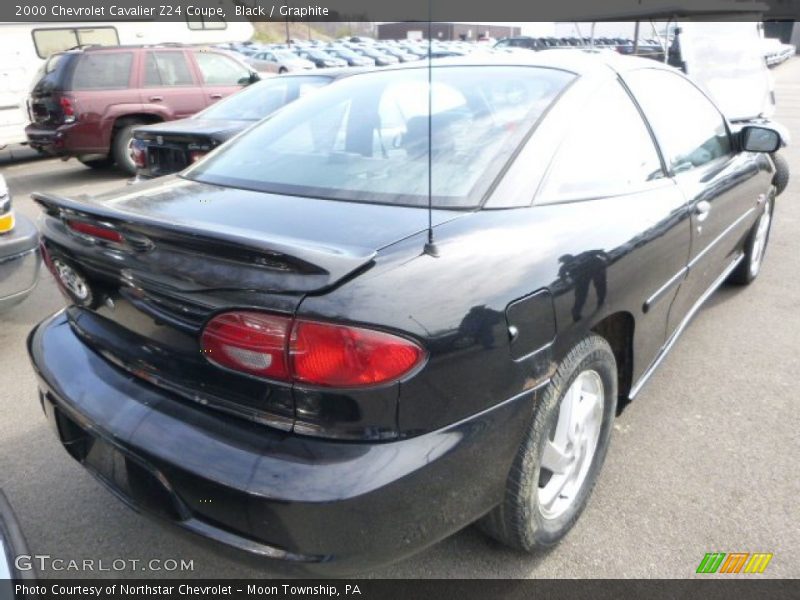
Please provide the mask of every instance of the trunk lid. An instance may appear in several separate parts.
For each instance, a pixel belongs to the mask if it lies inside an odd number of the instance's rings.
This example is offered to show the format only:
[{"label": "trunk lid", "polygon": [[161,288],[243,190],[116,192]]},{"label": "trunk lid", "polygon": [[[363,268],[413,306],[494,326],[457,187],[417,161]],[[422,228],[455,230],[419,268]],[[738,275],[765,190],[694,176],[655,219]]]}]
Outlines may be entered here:
[{"label": "trunk lid", "polygon": [[135,135],[139,139],[153,140],[160,136],[165,140],[173,141],[181,140],[212,139],[223,142],[245,128],[254,123],[254,121],[210,119],[189,118],[138,127]]},{"label": "trunk lid", "polygon": [[134,132],[134,138],[141,143],[146,154],[145,167],[142,172],[146,176],[157,177],[174,173],[182,170],[194,162],[193,154],[203,155],[252,124],[252,121],[198,119],[190,118],[139,127]]},{"label": "trunk lid", "polygon": [[[96,198],[69,199],[41,192],[32,196],[46,210],[41,229],[49,267],[64,288],[70,277],[78,277],[88,291],[83,299],[72,295],[73,306],[68,309],[69,322],[84,342],[120,368],[186,398],[286,430],[294,425],[294,403],[290,385],[259,380],[210,365],[200,351],[199,339],[205,322],[216,313],[230,309],[256,309],[292,314],[307,293],[321,293],[368,267],[380,249],[425,229],[428,215],[424,209],[353,203],[284,196],[222,187],[171,176]],[[122,234],[122,244],[91,238],[68,227],[72,221]],[[434,211],[434,225],[465,213]]]}]

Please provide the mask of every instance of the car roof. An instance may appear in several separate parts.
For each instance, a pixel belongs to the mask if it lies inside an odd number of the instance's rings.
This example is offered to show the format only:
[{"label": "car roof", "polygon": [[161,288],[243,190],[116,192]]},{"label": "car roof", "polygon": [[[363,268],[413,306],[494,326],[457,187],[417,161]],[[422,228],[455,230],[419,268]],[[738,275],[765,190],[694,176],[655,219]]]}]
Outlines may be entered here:
[{"label": "car roof", "polygon": [[[527,66],[559,69],[571,72],[581,76],[597,72],[610,70],[620,73],[644,67],[657,68],[668,70],[676,69],[648,58],[625,56],[613,50],[605,49],[571,48],[569,49],[549,49],[536,52],[524,51],[498,54],[477,52],[464,56],[437,59],[431,66],[437,68],[453,66]],[[426,62],[419,62],[389,67],[393,69],[426,68]]]},{"label": "car roof", "polygon": [[[375,70],[371,68],[359,68],[349,67],[347,68],[327,68],[323,70],[297,71],[283,74],[276,77],[284,78],[311,77],[325,77],[333,79],[338,79],[365,72]],[[274,79],[275,77],[269,77],[266,80]]]}]

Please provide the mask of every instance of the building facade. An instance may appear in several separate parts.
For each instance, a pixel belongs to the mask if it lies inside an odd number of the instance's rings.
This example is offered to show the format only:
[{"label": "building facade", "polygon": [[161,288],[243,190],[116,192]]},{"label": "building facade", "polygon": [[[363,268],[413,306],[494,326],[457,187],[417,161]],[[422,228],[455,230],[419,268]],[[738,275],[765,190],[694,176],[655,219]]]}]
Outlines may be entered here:
[{"label": "building facade", "polygon": [[[489,38],[499,39],[505,37],[517,36],[521,34],[521,27],[500,25],[489,23],[474,23],[436,22],[430,24],[430,30],[431,38],[435,40],[448,41],[456,40],[473,41]],[[428,39],[428,22],[393,22],[378,24],[378,39]]]}]

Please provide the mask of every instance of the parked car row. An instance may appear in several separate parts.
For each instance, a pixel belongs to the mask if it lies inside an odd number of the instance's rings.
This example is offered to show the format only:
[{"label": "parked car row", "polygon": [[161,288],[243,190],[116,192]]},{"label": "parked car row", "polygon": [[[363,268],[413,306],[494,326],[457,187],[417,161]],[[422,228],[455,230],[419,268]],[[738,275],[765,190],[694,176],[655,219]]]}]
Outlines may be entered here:
[{"label": "parked car row", "polygon": [[[601,37],[594,38],[584,37],[566,37],[565,38],[518,36],[501,39],[494,45],[495,49],[509,50],[514,49],[543,50],[555,48],[566,48],[589,47],[613,49],[621,54],[630,55],[634,54],[651,58],[661,61],[665,59],[665,47],[670,56],[670,64],[678,64],[678,60],[671,60],[674,49],[672,45],[674,38],[670,37],[666,42],[653,38],[640,38],[637,45],[633,39],[621,37],[617,38]],[[763,55],[768,66],[774,66],[786,61],[797,53],[796,45],[782,43],[778,39],[769,38],[763,38]]]},{"label": "parked car row", "polygon": [[[349,66],[389,66],[400,63],[412,62],[429,57],[438,58],[450,56],[462,56],[478,50],[484,51],[488,48],[467,42],[453,41],[434,41],[429,48],[426,42],[410,40],[382,40],[378,41],[361,37],[351,37],[330,42],[299,40],[286,44],[261,44],[252,42],[244,44],[224,44],[224,48],[239,53],[252,65],[260,70],[281,73],[286,73],[301,68],[323,68]],[[313,64],[301,63],[292,58],[292,54]]]},{"label": "parked car row", "polygon": [[584,48],[588,47],[613,49],[622,54],[628,55],[633,54],[642,55],[661,60],[664,58],[664,46],[662,42],[653,38],[639,38],[638,47],[633,39],[622,37],[613,38],[609,37],[565,37],[561,38],[553,37],[540,37],[519,36],[501,39],[494,45],[494,49],[525,49],[537,51],[558,48]]}]

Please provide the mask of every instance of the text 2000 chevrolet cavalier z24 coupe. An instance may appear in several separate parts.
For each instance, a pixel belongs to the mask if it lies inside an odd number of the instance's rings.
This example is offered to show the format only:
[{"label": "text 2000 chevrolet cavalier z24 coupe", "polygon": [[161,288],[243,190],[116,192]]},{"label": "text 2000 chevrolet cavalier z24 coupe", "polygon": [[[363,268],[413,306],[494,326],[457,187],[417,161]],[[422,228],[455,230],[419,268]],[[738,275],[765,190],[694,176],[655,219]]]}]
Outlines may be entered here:
[{"label": "text 2000 chevrolet cavalier z24 coupe", "polygon": [[769,156],[782,142],[769,126],[733,130],[709,98],[682,74],[651,61],[574,50],[438,63],[429,70],[413,66],[354,75],[290,105],[179,174],[93,199],[76,200],[38,193],[47,263],[69,298],[69,307],[42,322],[29,337],[29,349],[40,383],[40,402],[68,452],[126,502],[223,544],[325,573],[352,572],[408,556],[477,520],[486,532],[514,548],[530,551],[559,542],[582,513],[603,464],[618,403],[635,396],[702,302],[724,281],[747,285],[760,273],[774,205],[774,168]]}]

